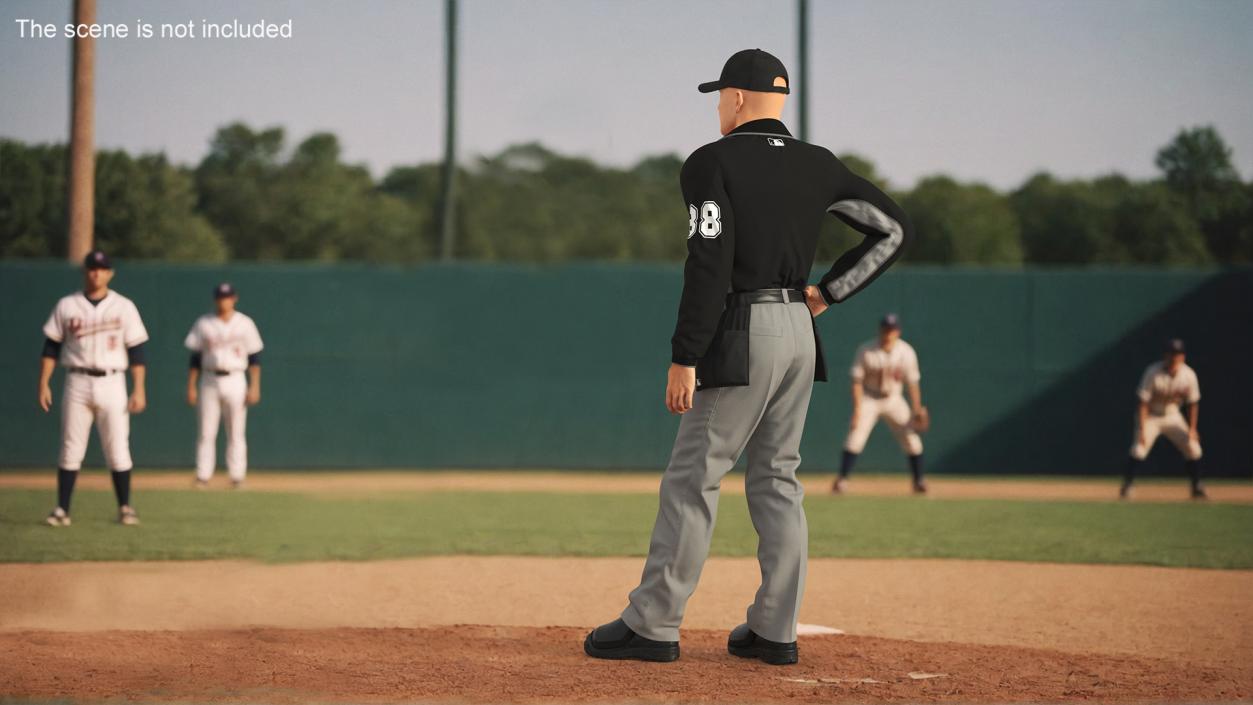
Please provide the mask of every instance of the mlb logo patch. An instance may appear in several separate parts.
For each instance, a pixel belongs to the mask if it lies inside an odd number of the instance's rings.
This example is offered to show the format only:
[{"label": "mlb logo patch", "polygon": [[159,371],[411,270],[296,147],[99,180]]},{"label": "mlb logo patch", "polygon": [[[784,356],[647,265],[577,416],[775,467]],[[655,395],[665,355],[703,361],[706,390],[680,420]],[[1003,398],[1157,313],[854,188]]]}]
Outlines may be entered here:
[{"label": "mlb logo patch", "polygon": [[784,140],[777,138],[768,138],[767,141],[770,146],[779,147],[785,146]]}]

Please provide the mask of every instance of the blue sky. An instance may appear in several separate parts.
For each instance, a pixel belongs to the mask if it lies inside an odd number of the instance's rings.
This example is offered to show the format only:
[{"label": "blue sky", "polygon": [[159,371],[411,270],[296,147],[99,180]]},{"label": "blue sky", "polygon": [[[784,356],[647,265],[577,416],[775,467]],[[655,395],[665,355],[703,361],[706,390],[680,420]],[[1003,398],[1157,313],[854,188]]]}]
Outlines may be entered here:
[{"label": "blue sky", "polygon": [[[871,158],[896,186],[939,172],[1010,188],[1040,168],[1075,178],[1117,171],[1139,177],[1154,175],[1153,155],[1182,125],[1215,124],[1233,147],[1242,176],[1253,176],[1253,1],[1164,2],[1148,0],[978,0],[850,2],[811,0],[811,139],[839,151],[855,151]],[[341,137],[347,161],[365,163],[378,176],[394,165],[437,159],[442,150],[442,3],[438,0],[99,0],[99,22],[149,22],[293,20],[293,40],[111,40],[98,42],[97,141],[103,147],[165,152],[177,162],[194,163],[202,157],[213,130],[230,121],[286,126],[290,139],[327,129]],[[713,96],[696,93],[695,84],[716,77],[726,56],[741,48],[764,47],[795,69],[795,3],[736,0],[462,0],[461,13],[460,149],[463,158],[495,151],[511,143],[538,140],[558,150],[624,166],[649,153],[688,152],[717,136]],[[0,0],[0,136],[32,141],[63,141],[68,130],[69,41],[18,39],[17,17],[61,24],[69,20],[70,0]]]}]

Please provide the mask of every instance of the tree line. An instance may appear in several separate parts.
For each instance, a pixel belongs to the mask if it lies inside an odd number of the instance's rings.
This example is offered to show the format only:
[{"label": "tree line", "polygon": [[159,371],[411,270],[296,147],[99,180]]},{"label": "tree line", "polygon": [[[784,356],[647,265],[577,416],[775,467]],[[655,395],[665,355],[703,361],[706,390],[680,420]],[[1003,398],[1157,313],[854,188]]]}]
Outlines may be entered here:
[{"label": "tree line", "polygon": [[[163,155],[99,151],[96,169],[96,243],[120,257],[179,261],[302,260],[416,263],[435,257],[438,250],[440,164],[395,167],[377,181],[363,166],[344,163],[338,139],[330,133],[315,133],[289,149],[283,128],[257,129],[238,123],[218,129],[203,160],[195,167],[173,164]],[[1253,262],[1253,182],[1243,182],[1233,165],[1231,150],[1212,126],[1183,129],[1156,154],[1158,178],[1136,181],[1115,173],[1093,179],[1062,179],[1040,172],[1009,193],[942,175],[926,177],[909,189],[896,189],[878,175],[872,162],[855,154],[841,155],[850,168],[888,190],[912,217],[919,237],[905,259],[920,263],[1018,266],[1107,264],[1194,265]],[[629,168],[613,168],[528,143],[468,161],[458,167],[456,257],[470,260],[548,262],[576,259],[658,261],[680,260],[686,253],[686,209],[677,190],[681,159],[675,155],[650,156]],[[66,250],[66,145],[34,145],[0,139],[0,258],[62,257]],[[820,243],[819,262],[830,259],[860,237],[832,218]]]}]

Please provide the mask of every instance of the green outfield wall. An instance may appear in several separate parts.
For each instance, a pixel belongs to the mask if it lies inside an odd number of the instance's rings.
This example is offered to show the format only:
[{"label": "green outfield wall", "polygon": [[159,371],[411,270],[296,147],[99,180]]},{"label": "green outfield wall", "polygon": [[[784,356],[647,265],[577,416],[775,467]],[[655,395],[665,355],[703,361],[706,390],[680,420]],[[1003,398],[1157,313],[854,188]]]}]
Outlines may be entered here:
[{"label": "green outfield wall", "polygon": [[[663,387],[681,275],[679,266],[587,264],[554,266],[434,265],[411,268],[302,264],[187,266],[122,262],[114,287],[137,302],[149,330],[149,410],[132,421],[133,454],[139,467],[190,467],[196,416],[183,400],[188,359],[181,343],[194,318],[209,308],[211,285],[226,278],[241,291],[240,308],[255,318],[265,339],[263,403],[249,415],[250,456],[253,467],[453,467],[656,468],[664,466],[678,421],[663,408]],[[874,336],[876,318],[889,309],[901,313],[904,335],[920,352],[925,400],[934,414],[933,431],[924,439],[932,471],[976,473],[1116,474],[1131,439],[1135,384],[1170,336],[1185,337],[1202,385],[1201,433],[1210,474],[1249,477],[1253,465],[1253,270],[1088,270],[1026,271],[898,267],[848,303],[834,308],[819,321],[834,380],[815,388],[803,449],[805,471],[836,468],[849,411],[846,371],[855,346]],[[79,286],[76,269],[54,262],[6,262],[0,273],[0,467],[53,466],[58,445],[58,417],[37,411],[35,391],[42,325],[57,298]],[[876,430],[859,467],[867,471],[899,471],[906,465],[884,427]],[[1180,460],[1163,442],[1151,458],[1152,473],[1179,473]],[[101,463],[94,437],[88,463]]]}]

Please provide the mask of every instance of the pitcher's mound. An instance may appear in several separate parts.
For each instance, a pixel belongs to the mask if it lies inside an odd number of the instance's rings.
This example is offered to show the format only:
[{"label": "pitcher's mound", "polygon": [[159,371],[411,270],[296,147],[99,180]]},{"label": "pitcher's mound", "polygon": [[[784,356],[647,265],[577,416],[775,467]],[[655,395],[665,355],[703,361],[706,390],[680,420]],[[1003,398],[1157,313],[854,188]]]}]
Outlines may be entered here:
[{"label": "pitcher's mound", "polygon": [[120,699],[154,701],[303,703],[308,702],[594,702],[736,703],[909,701],[978,703],[1090,701],[1237,701],[1253,696],[1249,671],[1232,672],[1148,658],[1070,654],[1038,649],[918,642],[854,636],[803,636],[799,666],[773,667],[727,655],[723,632],[684,631],[681,660],[670,664],[598,661],[582,654],[583,629],[459,626],[446,628],[289,630],[284,629],[160,632],[0,632],[0,694],[15,699],[93,701]]}]

